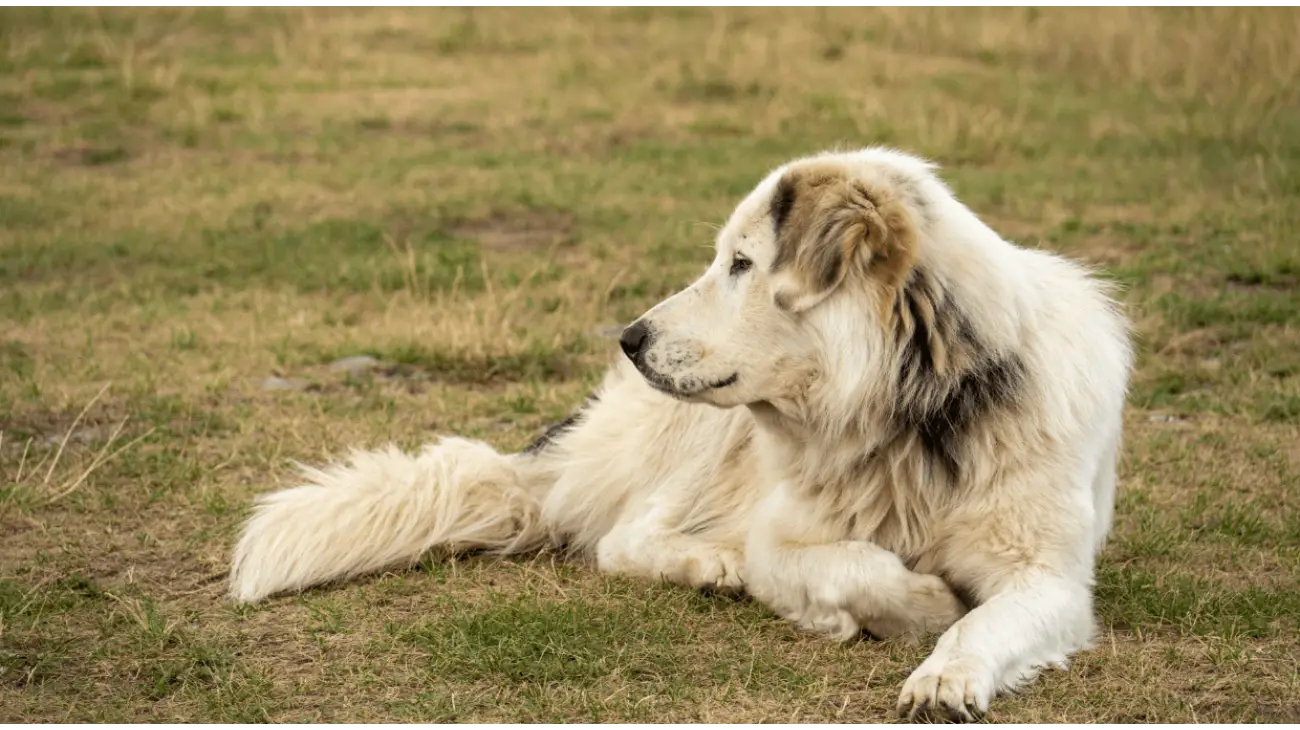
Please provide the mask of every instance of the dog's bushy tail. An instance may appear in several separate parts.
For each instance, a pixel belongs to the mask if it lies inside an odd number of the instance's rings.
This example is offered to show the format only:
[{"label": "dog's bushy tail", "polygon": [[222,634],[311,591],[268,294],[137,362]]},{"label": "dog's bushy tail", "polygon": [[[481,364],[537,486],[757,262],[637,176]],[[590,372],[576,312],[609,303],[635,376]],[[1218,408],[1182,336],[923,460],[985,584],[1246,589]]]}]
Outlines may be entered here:
[{"label": "dog's bushy tail", "polygon": [[539,503],[548,484],[534,457],[502,455],[486,444],[449,436],[413,455],[395,448],[353,453],[347,461],[321,469],[301,466],[308,483],[261,497],[235,550],[229,584],[230,596],[239,603],[252,603],[271,595],[356,576],[403,563],[412,564],[428,550],[439,545],[457,549],[488,549],[505,553],[536,549],[547,541]]}]

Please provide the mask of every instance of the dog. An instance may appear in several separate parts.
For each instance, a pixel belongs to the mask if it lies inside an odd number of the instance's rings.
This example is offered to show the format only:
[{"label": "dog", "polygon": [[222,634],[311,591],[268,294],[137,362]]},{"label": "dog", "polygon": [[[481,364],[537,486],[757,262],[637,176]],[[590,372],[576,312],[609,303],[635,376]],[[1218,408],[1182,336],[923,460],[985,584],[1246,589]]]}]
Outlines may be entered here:
[{"label": "dog", "polygon": [[600,571],[747,594],[803,629],[840,639],[941,633],[933,651],[903,684],[897,707],[904,718],[970,721],[981,717],[996,694],[1013,691],[1092,643],[1094,563],[1111,527],[1123,412],[1132,364],[1131,327],[1109,285],[1077,262],[1007,242],[953,195],[931,162],[894,149],[873,147],[803,156],[773,170],[741,201],[717,236],[715,258],[696,282],[655,306],[621,332],[620,356],[586,404],[519,454],[502,455],[485,443],[447,436],[411,455],[392,448],[362,452],[328,468],[304,468],[306,484],[261,497],[235,549],[229,585],[232,598],[244,603],[413,561],[432,548],[511,553],[558,546],[592,560]]}]

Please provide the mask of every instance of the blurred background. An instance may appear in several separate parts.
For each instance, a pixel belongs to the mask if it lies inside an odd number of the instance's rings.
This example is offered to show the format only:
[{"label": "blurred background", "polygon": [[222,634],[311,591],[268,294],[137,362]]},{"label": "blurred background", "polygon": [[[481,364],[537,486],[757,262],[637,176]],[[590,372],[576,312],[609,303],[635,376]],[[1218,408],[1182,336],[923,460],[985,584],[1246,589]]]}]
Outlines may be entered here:
[{"label": "blurred background", "polygon": [[451,431],[515,449],[578,405],[616,352],[609,334],[704,270],[715,231],[741,197],[775,165],[826,148],[889,144],[936,160],[959,197],[1010,240],[1071,255],[1120,283],[1140,337],[1117,526],[1098,579],[1102,648],[994,710],[996,719],[1022,721],[1299,720],[1296,619],[1300,612],[1300,241],[1300,12],[1282,9],[1112,10],[148,10],[0,9],[0,535],[0,720],[501,720],[858,721],[882,719],[924,648],[866,642],[842,648],[798,635],[750,604],[603,578],[545,556],[514,561],[429,559],[420,569],[237,611],[220,600],[230,543],[253,495],[292,481],[290,459],[320,463],[354,446],[415,445]]}]

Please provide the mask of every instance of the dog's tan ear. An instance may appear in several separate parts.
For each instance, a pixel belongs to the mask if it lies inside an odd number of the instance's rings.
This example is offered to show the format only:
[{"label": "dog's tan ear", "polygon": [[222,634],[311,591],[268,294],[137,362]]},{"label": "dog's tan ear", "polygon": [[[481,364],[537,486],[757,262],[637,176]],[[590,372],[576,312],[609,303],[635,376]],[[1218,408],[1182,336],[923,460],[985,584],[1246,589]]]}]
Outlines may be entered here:
[{"label": "dog's tan ear", "polygon": [[915,259],[915,229],[910,214],[891,189],[874,189],[862,181],[853,179],[846,170],[836,167],[800,167],[786,173],[779,181],[771,202],[771,215],[775,226],[777,249],[771,269],[775,277],[774,295],[777,305],[792,312],[801,312],[820,302],[855,273],[880,286],[885,297],[892,302],[893,292],[902,284]]}]

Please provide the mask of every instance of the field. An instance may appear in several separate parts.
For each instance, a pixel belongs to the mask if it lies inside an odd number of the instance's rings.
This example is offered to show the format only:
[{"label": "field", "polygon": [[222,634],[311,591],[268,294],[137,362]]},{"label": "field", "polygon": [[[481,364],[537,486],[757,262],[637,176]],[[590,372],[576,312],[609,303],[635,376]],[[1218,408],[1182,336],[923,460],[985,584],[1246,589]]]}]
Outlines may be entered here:
[{"label": "field", "polygon": [[440,433],[464,433],[515,450],[582,401],[618,349],[608,334],[703,271],[715,228],[771,166],[827,147],[889,143],[936,159],[959,196],[1009,239],[1087,260],[1122,284],[1141,350],[1130,398],[1117,525],[1098,574],[1099,646],[991,711],[991,721],[1300,721],[1300,44],[1300,12],[1288,10],[724,11],[696,10],[45,11],[0,9],[0,721],[875,721],[889,718],[902,681],[930,647],[869,640],[842,646],[800,634],[753,603],[605,576],[547,554],[508,559],[430,555],[418,567],[240,609],[223,600],[227,556],[254,495],[293,482],[292,460],[321,463],[354,446],[417,445]]}]

